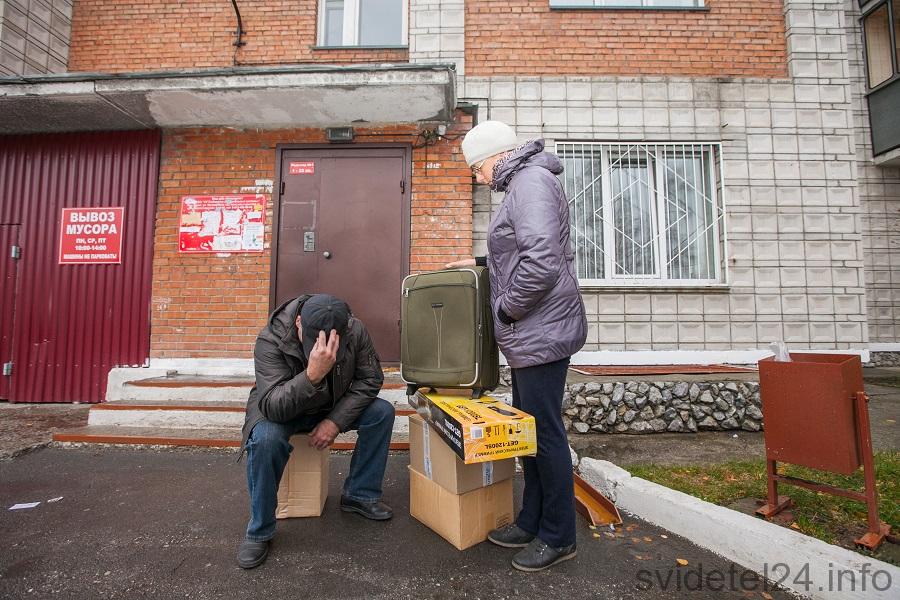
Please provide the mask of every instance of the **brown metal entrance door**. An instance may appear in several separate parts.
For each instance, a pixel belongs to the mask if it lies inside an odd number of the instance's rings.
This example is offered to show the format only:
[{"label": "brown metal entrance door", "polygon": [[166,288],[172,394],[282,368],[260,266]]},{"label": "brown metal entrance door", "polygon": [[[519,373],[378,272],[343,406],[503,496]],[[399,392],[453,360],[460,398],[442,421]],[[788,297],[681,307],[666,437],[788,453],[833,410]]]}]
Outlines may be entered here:
[{"label": "brown metal entrance door", "polygon": [[3,366],[3,373],[0,377],[0,400],[10,400],[10,391],[11,371],[13,364],[13,347],[12,340],[15,317],[15,302],[18,247],[18,225],[0,225],[0,250],[2,254],[0,261],[0,362]]},{"label": "brown metal entrance door", "polygon": [[280,170],[282,187],[279,209],[273,288],[273,299],[276,306],[287,299],[305,293],[328,293],[346,300],[356,316],[363,320],[370,332],[382,361],[399,362],[400,286],[408,267],[409,210],[409,151],[407,147],[331,148],[282,149]]}]

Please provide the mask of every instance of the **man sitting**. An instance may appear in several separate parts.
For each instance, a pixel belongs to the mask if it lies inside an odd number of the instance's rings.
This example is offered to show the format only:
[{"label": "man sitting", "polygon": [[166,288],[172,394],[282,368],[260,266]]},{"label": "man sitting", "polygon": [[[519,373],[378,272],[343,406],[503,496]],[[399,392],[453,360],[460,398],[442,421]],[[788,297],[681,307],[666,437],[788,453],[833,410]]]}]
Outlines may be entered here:
[{"label": "man sitting", "polygon": [[377,397],[383,382],[383,372],[371,338],[362,322],[352,316],[346,303],[332,296],[321,294],[300,296],[277,308],[257,337],[254,354],[256,382],[248,398],[241,450],[247,452],[247,474],[252,516],[237,556],[239,566],[248,570],[265,562],[276,525],[277,489],[292,448],[288,439],[297,432],[310,432],[309,444],[319,450],[329,447],[341,431],[358,430],[358,437],[340,502],[341,510],[360,514],[375,521],[392,518],[392,510],[381,501],[383,477],[386,465],[394,417],[393,405]]}]

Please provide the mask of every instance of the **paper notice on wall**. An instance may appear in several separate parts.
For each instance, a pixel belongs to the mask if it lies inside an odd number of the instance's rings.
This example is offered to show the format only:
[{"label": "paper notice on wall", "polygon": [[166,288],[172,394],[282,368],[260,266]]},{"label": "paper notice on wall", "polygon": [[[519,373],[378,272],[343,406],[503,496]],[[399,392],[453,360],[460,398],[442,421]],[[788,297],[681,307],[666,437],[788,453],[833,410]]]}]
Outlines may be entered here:
[{"label": "paper notice on wall", "polygon": [[264,223],[266,196],[261,194],[242,194],[238,195],[208,196],[182,196],[180,225],[179,230],[179,251],[183,253],[233,253],[262,252],[264,247]]}]

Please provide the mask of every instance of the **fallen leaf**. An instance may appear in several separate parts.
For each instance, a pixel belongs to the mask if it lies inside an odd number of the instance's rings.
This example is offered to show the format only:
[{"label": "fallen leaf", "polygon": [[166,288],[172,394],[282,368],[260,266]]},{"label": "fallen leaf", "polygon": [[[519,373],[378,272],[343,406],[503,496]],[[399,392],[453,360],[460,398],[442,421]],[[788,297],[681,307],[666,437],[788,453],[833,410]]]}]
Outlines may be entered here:
[{"label": "fallen leaf", "polygon": [[652,538],[648,537],[644,536],[646,537],[641,538],[646,542],[651,542],[653,541]]},{"label": "fallen leaf", "polygon": [[801,530],[800,526],[795,522],[793,522],[792,524],[791,522],[790,528],[797,530]]},{"label": "fallen leaf", "polygon": [[589,529],[594,530],[596,529],[596,526],[592,525],[589,525]]},{"label": "fallen leaf", "polygon": [[609,532],[604,532],[604,535],[612,539],[615,539],[616,537],[615,535]]},{"label": "fallen leaf", "polygon": [[599,538],[601,537],[600,534],[596,533],[594,533],[592,534],[594,538]]},{"label": "fallen leaf", "polygon": [[761,595],[767,600],[774,600],[773,596],[765,592],[761,592]]},{"label": "fallen leaf", "polygon": [[666,535],[660,535],[660,537],[664,539],[668,539],[668,536]]},{"label": "fallen leaf", "polygon": [[675,561],[681,566],[685,566],[689,564],[688,560],[679,558]]}]

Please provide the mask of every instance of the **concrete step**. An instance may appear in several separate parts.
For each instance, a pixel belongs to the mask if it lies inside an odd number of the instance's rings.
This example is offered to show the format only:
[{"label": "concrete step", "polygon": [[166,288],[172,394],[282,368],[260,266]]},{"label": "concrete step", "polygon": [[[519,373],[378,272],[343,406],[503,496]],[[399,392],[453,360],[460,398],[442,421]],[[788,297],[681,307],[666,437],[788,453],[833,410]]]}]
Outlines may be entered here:
[{"label": "concrete step", "polygon": [[[222,429],[202,428],[122,427],[118,426],[87,425],[89,426],[53,432],[53,441],[62,444],[111,444],[145,446],[173,446],[235,448],[240,447],[241,433],[239,428],[226,428]],[[355,432],[348,432],[339,436],[332,447],[335,450],[353,450],[357,437]],[[395,431],[391,437],[390,450],[409,450],[408,431],[404,432]]]},{"label": "concrete step", "polygon": [[[88,426],[101,426],[179,428],[207,428],[214,429],[242,427],[245,416],[245,402],[165,401],[142,401],[130,400],[103,403],[92,406],[88,414]],[[392,403],[396,410],[395,431],[406,431],[408,427],[408,416],[414,412],[407,402],[405,394],[382,393],[381,397]]]},{"label": "concrete step", "polygon": [[[175,402],[226,402],[245,403],[255,380],[251,377],[239,375],[172,375],[135,378],[133,373],[127,373],[128,378],[121,372],[110,374],[106,397],[107,402],[129,401],[148,402],[170,401]],[[392,394],[405,395],[405,385],[396,373],[386,373],[382,394]],[[128,371],[141,371],[141,369],[131,369]]]},{"label": "concrete step", "polygon": [[[93,405],[88,413],[88,425],[130,427],[199,428],[218,429],[236,427],[240,429],[244,422],[246,402],[180,400],[182,401],[160,400],[151,401],[129,400],[121,400]],[[407,402],[405,393],[399,394],[389,389],[386,393],[382,392],[381,397],[393,404],[397,415],[394,427],[399,431],[405,431],[408,425],[406,417],[414,412]]]}]

